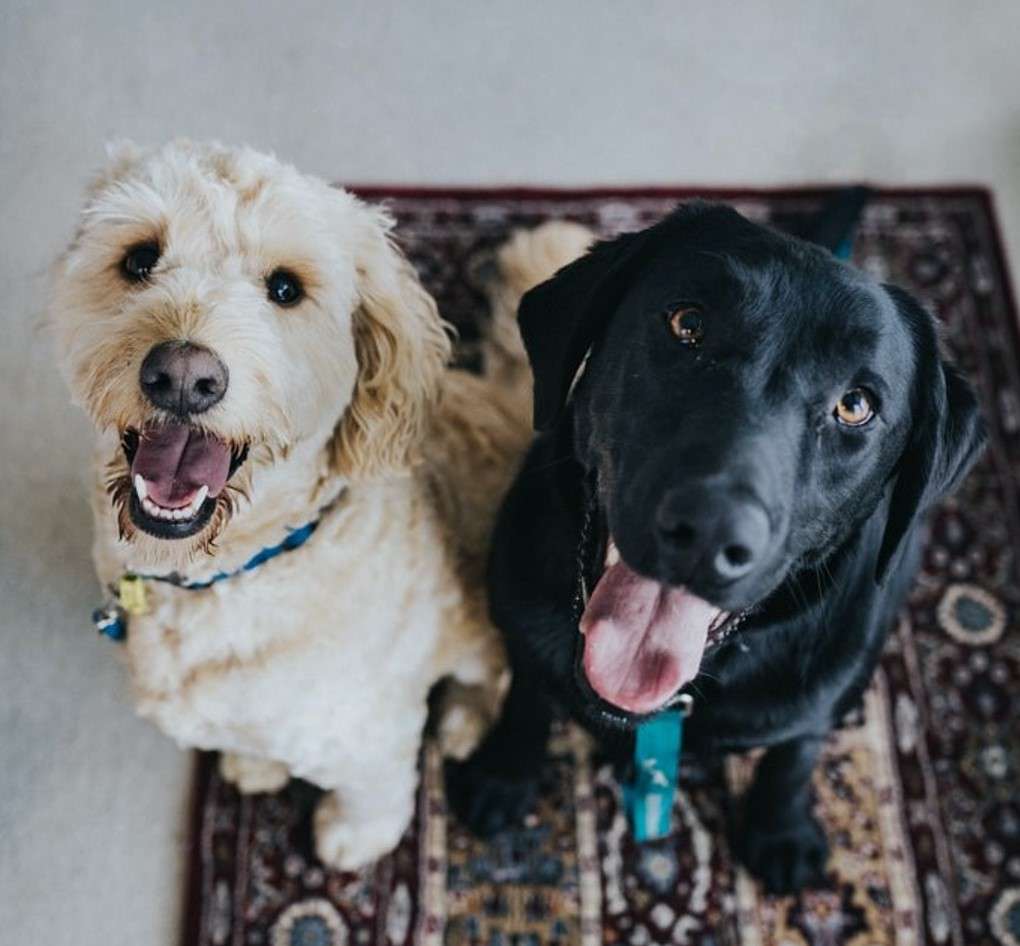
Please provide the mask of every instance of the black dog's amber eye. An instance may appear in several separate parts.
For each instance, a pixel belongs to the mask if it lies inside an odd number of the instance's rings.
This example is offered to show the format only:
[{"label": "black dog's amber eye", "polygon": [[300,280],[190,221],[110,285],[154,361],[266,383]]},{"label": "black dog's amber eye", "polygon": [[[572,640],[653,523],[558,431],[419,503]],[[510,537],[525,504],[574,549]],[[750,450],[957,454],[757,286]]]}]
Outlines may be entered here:
[{"label": "black dog's amber eye", "polygon": [[121,271],[130,282],[141,282],[147,279],[158,261],[160,256],[160,249],[158,244],[153,242],[147,242],[135,246],[129,249],[121,263]]},{"label": "black dog's amber eye", "polygon": [[300,301],[304,294],[302,285],[298,277],[293,273],[285,269],[278,269],[273,271],[266,280],[269,299],[276,304],[283,307],[293,306]]},{"label": "black dog's amber eye", "polygon": [[833,415],[839,424],[850,427],[859,427],[868,423],[874,416],[874,409],[867,392],[860,388],[856,388],[848,391],[841,397],[834,408]]},{"label": "black dog's amber eye", "polygon": [[701,342],[704,335],[704,319],[701,311],[697,306],[683,305],[671,312],[668,321],[670,330],[683,344],[693,346]]}]

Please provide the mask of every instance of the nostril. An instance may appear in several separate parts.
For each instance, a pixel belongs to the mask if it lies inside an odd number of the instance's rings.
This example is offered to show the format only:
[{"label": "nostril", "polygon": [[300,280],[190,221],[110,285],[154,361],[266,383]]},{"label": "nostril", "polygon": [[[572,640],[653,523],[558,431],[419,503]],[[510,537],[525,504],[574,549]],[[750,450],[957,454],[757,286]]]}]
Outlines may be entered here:
[{"label": "nostril", "polygon": [[143,385],[148,388],[156,390],[166,390],[172,385],[172,380],[166,372],[150,371],[143,375]]},{"label": "nostril", "polygon": [[736,544],[732,544],[727,546],[723,549],[723,553],[727,561],[733,566],[739,567],[747,565],[752,560],[752,551],[745,546]]},{"label": "nostril", "polygon": [[219,382],[214,378],[200,378],[195,383],[194,387],[198,394],[204,397],[210,397],[216,395],[219,391]]},{"label": "nostril", "polygon": [[744,545],[736,544],[727,544],[716,553],[713,563],[714,570],[719,577],[726,580],[734,580],[750,572],[753,567],[753,552]]},{"label": "nostril", "polygon": [[664,536],[675,546],[679,548],[689,548],[694,542],[697,536],[696,529],[689,524],[681,522],[669,528],[663,529]]}]

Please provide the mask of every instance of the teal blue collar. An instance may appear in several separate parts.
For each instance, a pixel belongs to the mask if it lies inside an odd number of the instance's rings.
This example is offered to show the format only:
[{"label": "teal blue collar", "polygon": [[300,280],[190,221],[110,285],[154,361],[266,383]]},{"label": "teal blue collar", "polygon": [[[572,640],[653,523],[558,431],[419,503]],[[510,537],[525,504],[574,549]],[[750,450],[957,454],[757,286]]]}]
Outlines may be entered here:
[{"label": "teal blue collar", "polygon": [[237,569],[227,572],[217,572],[209,578],[199,581],[190,581],[175,572],[168,575],[137,574],[129,573],[122,578],[117,586],[111,587],[111,596],[105,605],[93,611],[92,620],[99,633],[116,642],[123,642],[127,636],[128,615],[132,613],[146,613],[144,582],[155,581],[166,583],[187,591],[197,591],[207,589],[217,583],[256,569],[270,560],[300,547],[308,541],[316,530],[321,520],[321,517],[289,531],[286,537],[279,544],[262,549]]},{"label": "teal blue collar", "polygon": [[187,590],[201,590],[245,572],[252,571],[268,561],[284,553],[298,548],[308,540],[318,527],[320,520],[316,519],[296,529],[291,530],[283,541],[276,545],[260,550],[239,568],[229,572],[219,572],[207,579],[200,581],[189,581],[174,572],[168,575],[155,575],[141,574],[136,577],[146,580],[165,582]]},{"label": "teal blue collar", "polygon": [[621,786],[624,803],[635,840],[640,842],[666,837],[672,831],[672,811],[674,798],[678,787],[680,758],[682,752],[684,720],[691,713],[693,702],[689,695],[682,694],[678,705],[641,722],[636,728],[633,779]]}]

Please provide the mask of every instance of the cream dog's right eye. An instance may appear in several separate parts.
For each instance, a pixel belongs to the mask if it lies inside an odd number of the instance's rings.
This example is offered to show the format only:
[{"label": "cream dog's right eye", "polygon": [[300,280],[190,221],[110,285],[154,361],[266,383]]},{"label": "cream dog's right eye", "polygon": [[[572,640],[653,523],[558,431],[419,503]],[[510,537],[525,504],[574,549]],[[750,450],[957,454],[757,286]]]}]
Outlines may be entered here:
[{"label": "cream dog's right eye", "polygon": [[125,255],[121,263],[121,269],[124,276],[131,282],[141,282],[147,279],[158,261],[160,256],[160,246],[153,242],[146,242],[130,248]]},{"label": "cream dog's right eye", "polygon": [[295,305],[302,299],[304,292],[301,282],[295,274],[285,269],[277,269],[265,280],[270,300],[279,306],[286,307]]}]

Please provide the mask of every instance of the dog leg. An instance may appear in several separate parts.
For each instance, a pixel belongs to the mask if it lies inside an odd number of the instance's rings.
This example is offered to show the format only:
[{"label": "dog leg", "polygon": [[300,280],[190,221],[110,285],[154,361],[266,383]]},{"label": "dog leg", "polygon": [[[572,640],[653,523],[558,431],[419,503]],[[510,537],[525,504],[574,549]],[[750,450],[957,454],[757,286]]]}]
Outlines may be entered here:
[{"label": "dog leg", "polygon": [[514,678],[501,717],[477,751],[465,762],[448,762],[446,768],[446,786],[448,801],[460,820],[479,836],[486,837],[519,823],[533,804],[545,756],[552,716],[551,708],[542,694]]},{"label": "dog leg", "polygon": [[753,783],[745,798],[743,826],[734,832],[733,843],[735,851],[748,870],[762,881],[767,893],[779,895],[793,893],[805,887],[820,886],[824,881],[829,846],[823,830],[812,812],[813,796],[811,777],[822,743],[822,738],[812,736],[794,740],[769,749],[759,763]]},{"label": "dog leg", "polygon": [[242,794],[272,793],[282,789],[289,781],[289,770],[283,763],[242,754],[225,752],[220,755],[219,770],[222,777],[235,785]]},{"label": "dog leg", "polygon": [[316,853],[325,865],[342,870],[354,870],[373,862],[389,852],[396,846],[411,820],[418,781],[416,743],[413,751],[400,754],[381,752],[377,746],[374,754],[385,764],[377,769],[359,768],[356,774],[357,784],[347,784],[323,796],[318,803],[313,818]]}]

